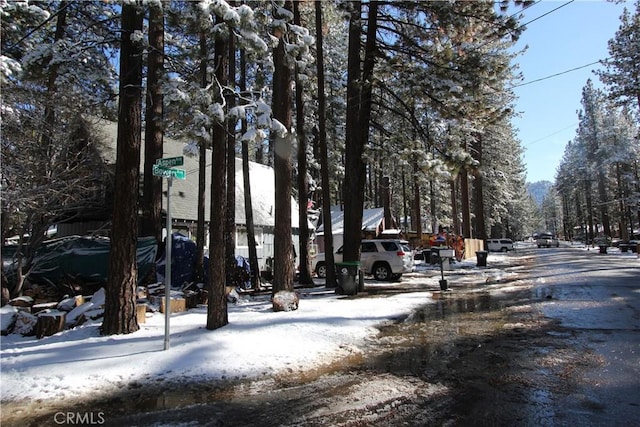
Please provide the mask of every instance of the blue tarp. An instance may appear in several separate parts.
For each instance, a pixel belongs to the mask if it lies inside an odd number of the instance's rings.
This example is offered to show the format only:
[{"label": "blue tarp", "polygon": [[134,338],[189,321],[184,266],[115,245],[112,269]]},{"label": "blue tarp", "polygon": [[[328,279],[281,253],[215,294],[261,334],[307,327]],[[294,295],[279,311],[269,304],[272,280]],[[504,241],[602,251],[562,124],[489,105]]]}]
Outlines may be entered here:
[{"label": "blue tarp", "polygon": [[[171,283],[172,287],[181,287],[185,282],[190,284],[193,280],[193,270],[197,254],[197,246],[195,242],[186,236],[179,233],[172,233],[171,257],[172,261],[171,268]],[[166,251],[163,251],[161,256],[157,262],[157,280],[162,283],[165,277],[166,257]],[[162,247],[166,248],[166,242]]]}]

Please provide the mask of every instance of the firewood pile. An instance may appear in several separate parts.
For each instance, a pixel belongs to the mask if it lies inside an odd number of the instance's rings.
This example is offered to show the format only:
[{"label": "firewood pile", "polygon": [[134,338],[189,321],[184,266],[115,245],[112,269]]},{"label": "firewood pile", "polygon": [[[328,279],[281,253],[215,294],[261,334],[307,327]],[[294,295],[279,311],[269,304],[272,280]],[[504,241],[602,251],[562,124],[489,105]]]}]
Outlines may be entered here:
[{"label": "firewood pile", "polygon": [[[100,319],[104,314],[105,292],[104,287],[99,289],[91,295],[66,295],[60,300],[58,296],[59,289],[55,285],[39,284],[27,286],[23,296],[10,300],[3,310],[3,319],[7,311],[13,315],[11,321],[3,321],[1,334],[6,335],[12,333],[41,338],[53,335],[62,331],[80,326],[90,320]],[[137,320],[139,324],[145,323],[148,313],[160,312],[164,314],[166,301],[164,284],[156,283],[146,286],[138,286],[136,297]],[[181,290],[171,290],[169,313],[177,313],[208,304],[208,293],[201,282],[184,285]],[[239,302],[241,298],[234,287],[227,287],[227,298],[229,302],[234,303]]]},{"label": "firewood pile", "polygon": [[53,335],[66,329],[79,326],[90,320],[96,320],[103,316],[104,310],[105,292],[103,287],[91,296],[78,295],[65,297],[59,301],[52,300],[54,294],[50,291],[51,287],[38,285],[30,287],[23,296],[15,298],[9,301],[8,306],[13,308],[14,314],[12,321],[3,323],[2,335],[13,333],[40,338]]}]

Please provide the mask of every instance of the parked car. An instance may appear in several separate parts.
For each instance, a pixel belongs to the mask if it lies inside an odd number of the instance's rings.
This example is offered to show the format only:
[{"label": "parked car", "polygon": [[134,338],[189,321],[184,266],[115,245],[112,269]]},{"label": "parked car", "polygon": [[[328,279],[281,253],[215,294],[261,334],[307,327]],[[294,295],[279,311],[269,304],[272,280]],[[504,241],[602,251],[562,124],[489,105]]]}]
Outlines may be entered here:
[{"label": "parked car", "polygon": [[[377,281],[393,280],[397,280],[401,278],[402,274],[413,271],[414,266],[413,259],[413,254],[406,241],[394,239],[376,240],[363,240],[361,243],[361,268],[365,274],[372,275]],[[326,278],[326,265],[324,253],[318,253],[312,261],[312,270],[315,271],[318,277],[322,278]],[[343,247],[341,247],[334,253],[334,262],[342,262]]]},{"label": "parked car", "polygon": [[514,245],[512,239],[487,239],[487,250],[494,252],[506,252],[510,251],[514,249]]},{"label": "parked car", "polygon": [[538,248],[545,247],[549,248],[552,247],[559,247],[559,242],[558,240],[553,234],[549,233],[543,233],[539,234],[536,241]]}]

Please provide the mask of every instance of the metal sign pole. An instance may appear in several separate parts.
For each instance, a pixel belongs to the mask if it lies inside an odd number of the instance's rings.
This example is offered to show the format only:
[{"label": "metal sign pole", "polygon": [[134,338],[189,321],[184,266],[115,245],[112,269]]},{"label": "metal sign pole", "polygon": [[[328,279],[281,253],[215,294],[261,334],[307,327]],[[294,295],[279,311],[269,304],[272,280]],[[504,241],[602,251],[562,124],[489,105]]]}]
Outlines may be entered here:
[{"label": "metal sign pole", "polygon": [[157,159],[153,167],[153,175],[168,179],[167,192],[166,221],[166,242],[165,257],[166,261],[165,268],[165,327],[164,350],[168,350],[170,343],[170,324],[171,302],[171,258],[172,236],[171,230],[172,226],[171,207],[171,190],[174,177],[182,180],[186,179],[186,171],[183,169],[175,169],[170,166],[179,166],[184,164],[184,156]]},{"label": "metal sign pole", "polygon": [[167,182],[168,182],[167,195],[166,226],[166,253],[165,257],[166,261],[165,270],[165,326],[164,349],[165,350],[169,349],[170,343],[170,322],[171,300],[171,257],[172,237],[171,228],[172,224],[171,209],[171,190],[173,177],[169,175]]}]

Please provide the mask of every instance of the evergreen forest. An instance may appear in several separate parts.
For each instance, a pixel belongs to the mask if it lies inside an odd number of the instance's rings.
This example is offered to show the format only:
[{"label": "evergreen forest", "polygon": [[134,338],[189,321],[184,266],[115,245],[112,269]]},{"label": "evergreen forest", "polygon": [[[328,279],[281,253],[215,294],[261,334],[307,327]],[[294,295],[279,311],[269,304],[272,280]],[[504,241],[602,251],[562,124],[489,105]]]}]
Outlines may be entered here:
[{"label": "evergreen forest", "polygon": [[[300,230],[300,282],[310,282],[309,259],[312,232],[306,225],[310,216],[330,225],[330,206],[341,206],[345,213],[344,260],[359,259],[363,208],[383,207],[399,229],[418,246],[425,235],[443,230],[463,237],[484,240],[494,237],[525,239],[540,231],[552,231],[567,240],[637,239],[640,226],[640,10],[638,2],[620,18],[620,28],[609,44],[610,55],[598,77],[607,89],[596,89],[592,81],[584,82],[578,132],[567,146],[557,176],[539,205],[528,190],[522,146],[510,121],[515,115],[513,86],[522,80],[517,65],[519,53],[511,49],[524,30],[518,13],[536,3],[529,0],[479,1],[133,0],[119,1],[0,1],[1,27],[0,82],[2,86],[2,238],[25,235],[23,257],[32,255],[54,223],[94,217],[108,209],[112,249],[103,334],[135,332],[136,236],[153,236],[161,243],[163,230],[162,179],[152,175],[153,162],[162,157],[164,137],[187,142],[187,150],[200,160],[197,242],[200,260],[208,248],[209,330],[226,325],[225,270],[234,266],[234,158],[269,165],[275,172],[275,249],[273,292],[292,291],[291,196],[298,202]],[[94,124],[99,119],[117,122],[117,158],[109,162],[99,155],[105,137]],[[212,164],[210,200],[205,200],[205,164]],[[204,203],[209,203],[211,216],[204,218]],[[203,278],[201,262],[194,267]]]}]

